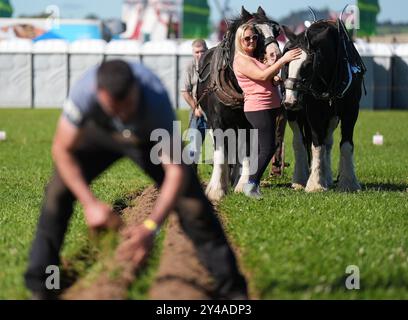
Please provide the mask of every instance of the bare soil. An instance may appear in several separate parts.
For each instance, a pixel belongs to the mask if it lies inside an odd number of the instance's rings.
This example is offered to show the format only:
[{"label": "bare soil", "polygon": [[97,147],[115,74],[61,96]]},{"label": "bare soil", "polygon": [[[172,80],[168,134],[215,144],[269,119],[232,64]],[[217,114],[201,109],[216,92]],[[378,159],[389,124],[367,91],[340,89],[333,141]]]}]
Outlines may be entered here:
[{"label": "bare soil", "polygon": [[[211,299],[211,293],[213,289],[213,281],[207,270],[202,266],[197,257],[196,252],[191,242],[182,231],[176,214],[172,213],[165,227],[166,234],[163,246],[163,250],[156,278],[149,292],[149,298],[157,300],[184,300],[188,299],[199,300]],[[100,271],[96,272],[96,276],[86,276],[80,279],[64,292],[62,298],[72,300],[116,300],[127,299],[127,291],[130,285],[135,279],[135,268],[130,264],[126,265],[115,260],[113,254],[101,261]],[[140,224],[148,216],[158,195],[158,191],[154,187],[149,187],[131,201],[131,206],[121,212],[126,225]]]}]

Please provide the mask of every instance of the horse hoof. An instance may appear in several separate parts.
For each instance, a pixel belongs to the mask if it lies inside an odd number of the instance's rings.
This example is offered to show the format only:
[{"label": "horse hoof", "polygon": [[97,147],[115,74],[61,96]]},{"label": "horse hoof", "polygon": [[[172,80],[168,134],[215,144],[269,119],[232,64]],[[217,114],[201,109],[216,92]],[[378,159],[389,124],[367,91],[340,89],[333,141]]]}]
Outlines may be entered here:
[{"label": "horse hoof", "polygon": [[241,193],[243,192],[243,188],[244,184],[240,184],[242,185],[237,185],[234,190],[234,193]]},{"label": "horse hoof", "polygon": [[312,185],[314,186],[307,185],[305,189],[306,192],[308,193],[312,193],[323,192],[327,191],[327,188],[322,186],[323,185]]},{"label": "horse hoof", "polygon": [[356,181],[345,181],[340,179],[337,187],[337,191],[342,192],[356,192],[361,191],[361,187],[359,183]]},{"label": "horse hoof", "polygon": [[213,202],[217,202],[221,200],[225,195],[227,193],[221,189],[217,189],[207,188],[206,193],[207,196],[209,200]]},{"label": "horse hoof", "polygon": [[292,183],[291,187],[293,187],[291,188],[297,191],[303,190],[305,189],[304,185],[296,183]]}]

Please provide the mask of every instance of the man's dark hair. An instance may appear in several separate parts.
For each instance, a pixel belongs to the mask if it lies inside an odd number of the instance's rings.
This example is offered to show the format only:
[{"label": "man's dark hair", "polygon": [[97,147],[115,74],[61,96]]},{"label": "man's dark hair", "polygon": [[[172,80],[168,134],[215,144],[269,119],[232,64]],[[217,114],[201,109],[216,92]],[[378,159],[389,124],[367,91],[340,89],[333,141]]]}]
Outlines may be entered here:
[{"label": "man's dark hair", "polygon": [[102,63],[99,68],[97,72],[97,85],[98,89],[103,89],[107,91],[114,99],[119,100],[126,98],[130,90],[136,83],[136,79],[131,68],[129,64],[124,61],[120,60],[110,60]]}]

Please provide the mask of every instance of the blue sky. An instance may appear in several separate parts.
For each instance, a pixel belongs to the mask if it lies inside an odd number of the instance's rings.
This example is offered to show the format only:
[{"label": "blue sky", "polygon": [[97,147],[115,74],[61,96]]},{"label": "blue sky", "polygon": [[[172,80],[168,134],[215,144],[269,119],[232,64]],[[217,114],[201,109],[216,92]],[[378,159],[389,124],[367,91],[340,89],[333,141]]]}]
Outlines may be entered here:
[{"label": "blue sky", "polygon": [[[122,0],[29,0],[11,0],[15,11],[15,16],[22,14],[29,14],[38,13],[45,10],[47,6],[53,4],[59,7],[63,18],[82,18],[88,14],[93,13],[103,18],[116,17],[121,17],[121,6]],[[324,8],[329,8],[340,12],[346,4],[352,4],[357,1],[351,0],[290,0],[285,1],[279,0],[230,0],[230,6],[235,13],[239,12],[241,6],[244,5],[248,10],[254,11],[260,4],[268,14],[278,20],[287,15],[290,11],[304,9],[309,5],[317,9]],[[380,0],[380,4],[382,11],[379,16],[379,21],[390,20],[396,22],[408,22],[408,0]],[[214,4],[215,0],[208,0],[213,12],[212,19],[218,19],[219,15]],[[218,0],[223,4],[226,0]]]}]

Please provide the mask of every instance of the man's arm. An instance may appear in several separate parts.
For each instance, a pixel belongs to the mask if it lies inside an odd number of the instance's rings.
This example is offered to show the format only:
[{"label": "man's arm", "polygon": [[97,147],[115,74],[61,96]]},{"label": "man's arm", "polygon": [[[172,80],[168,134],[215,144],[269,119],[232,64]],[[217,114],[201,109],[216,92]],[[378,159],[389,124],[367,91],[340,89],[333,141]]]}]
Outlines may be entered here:
[{"label": "man's arm", "polygon": [[52,156],[59,173],[67,186],[84,207],[96,200],[88,186],[82,174],[79,166],[72,153],[79,140],[81,130],[72,124],[62,115],[57,126],[57,128],[52,147]]},{"label": "man's arm", "polygon": [[187,68],[185,72],[186,77],[185,78],[184,85],[181,91],[184,99],[188,104],[191,108],[193,110],[194,110],[196,106],[196,102],[192,95],[193,86],[192,77],[192,72],[194,72],[194,68],[192,64],[190,64]]},{"label": "man's arm", "polygon": [[61,116],[57,126],[52,148],[52,155],[57,169],[62,179],[66,185],[83,206],[85,211],[86,222],[90,228],[116,227],[120,224],[117,218],[113,213],[111,208],[106,204],[98,200],[92,192],[82,173],[79,165],[73,154],[73,152],[81,136],[81,130],[69,122],[65,116]]},{"label": "man's arm", "polygon": [[182,91],[183,97],[188,104],[191,108],[195,116],[195,117],[199,117],[203,116],[203,113],[200,107],[201,106],[196,105],[196,101],[192,96],[191,92],[186,91]]},{"label": "man's arm", "polygon": [[194,98],[192,96],[191,92],[186,91],[182,91],[182,94],[184,99],[188,104],[191,108],[193,110],[194,110],[196,106],[196,102]]},{"label": "man's arm", "polygon": [[186,76],[183,89],[181,91],[184,99],[190,107],[196,117],[200,117],[203,116],[202,110],[197,106],[197,102],[195,98],[192,94],[193,87],[194,87],[192,75],[193,72],[196,72],[194,67],[191,65],[187,68],[186,72]]},{"label": "man's arm", "polygon": [[174,207],[178,198],[183,185],[183,181],[185,180],[185,169],[182,165],[176,164],[163,164],[165,175],[163,183],[160,189],[160,193],[154,206],[152,210],[151,214],[149,218],[156,222],[157,225],[160,226]]}]

